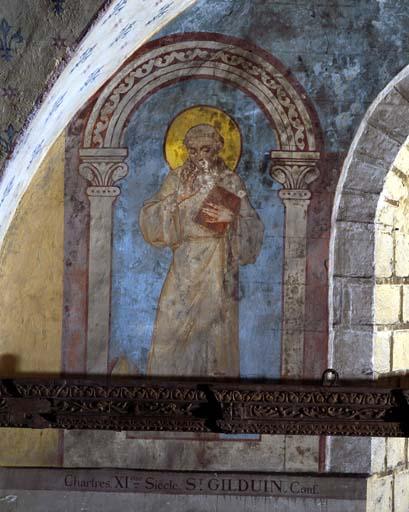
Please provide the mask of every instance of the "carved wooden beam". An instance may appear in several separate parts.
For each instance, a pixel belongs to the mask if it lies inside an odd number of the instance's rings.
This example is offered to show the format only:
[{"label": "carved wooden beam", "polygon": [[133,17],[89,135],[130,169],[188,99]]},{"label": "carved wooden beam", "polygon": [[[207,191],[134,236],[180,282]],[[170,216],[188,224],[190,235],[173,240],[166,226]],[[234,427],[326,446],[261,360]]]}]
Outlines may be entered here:
[{"label": "carved wooden beam", "polygon": [[5,427],[115,430],[210,432],[315,435],[319,434],[363,436],[409,436],[409,389],[391,388],[380,388],[376,384],[364,386],[351,385],[306,384],[284,384],[208,381],[166,381],[156,380],[108,381],[59,379],[39,380],[18,380],[2,379],[0,383],[0,426]]}]

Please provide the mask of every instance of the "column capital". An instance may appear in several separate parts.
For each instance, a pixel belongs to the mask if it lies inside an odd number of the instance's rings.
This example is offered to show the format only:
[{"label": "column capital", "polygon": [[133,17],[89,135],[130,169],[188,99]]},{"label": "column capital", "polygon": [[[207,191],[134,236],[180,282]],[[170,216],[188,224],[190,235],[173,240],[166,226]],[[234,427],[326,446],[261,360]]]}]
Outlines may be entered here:
[{"label": "column capital", "polygon": [[116,182],[125,177],[128,173],[128,165],[124,162],[128,154],[127,148],[82,148],[79,152],[81,160],[79,168],[79,172],[81,176],[88,180],[91,186],[89,187],[90,195],[95,196],[103,196],[118,195],[119,189],[115,186]]},{"label": "column capital", "polygon": [[319,152],[278,151],[277,151],[273,150],[270,154],[271,161],[270,174],[272,178],[284,187],[280,192],[281,199],[303,199],[307,200],[312,196],[308,190],[308,186],[319,177],[318,163],[320,156]]},{"label": "column capital", "polygon": [[79,152],[80,159],[79,174],[89,182],[87,193],[90,204],[89,246],[88,283],[87,352],[87,374],[106,374],[108,365],[110,326],[110,304],[112,249],[112,209],[116,198],[120,193],[120,188],[115,184],[128,174],[128,166],[125,160],[129,151],[125,148],[81,148]]},{"label": "column capital", "polygon": [[293,378],[303,376],[304,343],[305,301],[305,296],[307,245],[307,212],[312,192],[307,188],[320,174],[317,166],[320,156],[319,152],[271,151],[270,156],[271,160],[270,173],[272,178],[283,186],[278,193],[285,206],[285,232],[283,298],[282,345],[282,354],[281,375],[286,378]]}]

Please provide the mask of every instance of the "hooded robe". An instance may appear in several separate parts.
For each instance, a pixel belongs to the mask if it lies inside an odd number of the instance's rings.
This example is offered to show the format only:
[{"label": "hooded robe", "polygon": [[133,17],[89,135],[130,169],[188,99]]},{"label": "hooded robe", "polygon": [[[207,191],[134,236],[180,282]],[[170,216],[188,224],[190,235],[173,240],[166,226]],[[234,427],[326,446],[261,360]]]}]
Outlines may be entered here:
[{"label": "hooded robe", "polygon": [[[147,374],[157,376],[238,377],[240,373],[240,360],[238,323],[239,287],[239,265],[255,263],[262,246],[264,228],[259,216],[251,205],[243,182],[237,174],[228,169],[223,160],[219,158],[213,168],[199,171],[189,159],[181,166],[167,175],[158,193],[144,203],[140,213],[140,225],[144,240],[156,247],[170,247],[174,255],[159,298],[148,363]],[[217,233],[196,222],[197,215],[210,190],[216,185],[224,188],[240,197],[240,210],[224,234]],[[195,194],[179,203],[178,198],[186,187],[193,187]]]}]

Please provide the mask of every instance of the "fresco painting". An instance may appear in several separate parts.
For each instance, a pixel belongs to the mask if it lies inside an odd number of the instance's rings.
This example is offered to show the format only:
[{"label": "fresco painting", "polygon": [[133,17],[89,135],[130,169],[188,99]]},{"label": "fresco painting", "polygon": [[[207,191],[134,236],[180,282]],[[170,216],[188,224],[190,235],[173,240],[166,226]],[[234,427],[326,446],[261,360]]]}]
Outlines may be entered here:
[{"label": "fresco painting", "polygon": [[[189,378],[275,379],[302,376],[309,364],[318,373],[325,362],[325,349],[314,354],[305,350],[305,340],[317,330],[326,337],[325,327],[306,317],[313,284],[325,293],[326,276],[316,274],[327,256],[326,241],[320,244],[323,250],[310,259],[315,233],[311,228],[321,208],[309,209],[311,197],[318,206],[325,166],[321,167],[321,134],[317,117],[301,86],[275,57],[244,40],[213,33],[176,34],[149,42],[125,63],[70,122],[65,134],[64,183],[64,264],[61,333],[61,370],[63,374]],[[235,468],[250,464],[261,470],[266,463],[263,454],[270,452],[273,441],[266,436],[184,435],[135,432],[121,435],[107,433],[105,464],[114,464],[118,454],[137,446],[140,463],[153,469],[200,468],[203,456],[208,468],[223,468],[227,446],[235,445]],[[72,431],[59,434],[58,457],[65,464],[79,465],[87,452],[87,434]],[[188,441],[189,449],[174,467],[174,456],[181,442]],[[317,301],[314,315],[319,319],[326,314],[326,301]],[[302,449],[318,459],[318,442],[314,440]]]},{"label": "fresco painting", "polygon": [[[114,374],[122,371],[121,366],[138,374],[183,376],[278,377],[280,360],[279,338],[281,302],[281,281],[283,250],[283,207],[272,180],[265,181],[260,171],[267,151],[274,142],[274,134],[256,104],[242,93],[222,86],[219,82],[202,81],[175,86],[160,93],[160,97],[187,97],[189,102],[211,90],[213,94],[224,91],[224,107],[234,114],[246,130],[245,120],[251,115],[254,124],[243,138],[238,125],[232,116],[219,108],[201,105],[189,107],[171,117],[180,105],[178,101],[163,115],[155,116],[155,120],[170,119],[158,131],[164,138],[164,143],[145,138],[140,127],[156,110],[154,101],[149,102],[138,110],[127,129],[130,152],[129,164],[131,171],[121,188],[114,215],[112,319],[110,358]],[[235,190],[242,206],[233,226],[220,232],[220,222],[216,226],[217,231],[194,222],[198,211],[212,189],[223,184],[226,190]],[[184,142],[188,133],[193,134],[193,145],[203,129],[210,134],[203,139],[205,148],[220,145],[220,152],[214,155],[215,170],[198,172]],[[197,179],[198,194],[179,201],[176,214],[163,211],[172,200],[178,201],[176,188],[183,186],[181,176],[183,172],[191,177],[186,186],[192,186],[192,178]],[[254,347],[263,347],[263,357],[257,357]],[[257,210],[252,206],[250,193],[257,202]],[[256,289],[264,278],[264,292]],[[266,134],[255,141],[255,134],[262,131]],[[181,255],[183,241],[189,244],[184,247],[184,260]],[[125,330],[122,326],[126,313],[128,317]],[[190,304],[185,294],[193,294]],[[264,223],[270,232],[264,236]],[[202,269],[197,265],[200,261],[206,264]],[[206,242],[215,245],[206,248]]]},{"label": "fresco painting", "polygon": [[[66,172],[66,188],[71,192],[66,203],[66,240],[74,240],[67,248],[76,252],[77,259],[67,258],[66,309],[76,311],[79,298],[87,303],[87,315],[64,316],[63,351],[68,372],[83,366],[87,374],[136,375],[194,377],[276,378],[302,374],[307,273],[307,220],[311,193],[308,186],[319,177],[320,137],[316,116],[300,87],[274,57],[240,39],[209,33],[169,36],[149,43],[120,69],[72,123],[70,157]],[[89,232],[86,240],[71,234],[72,225]],[[71,205],[74,197],[83,204],[81,214]],[[86,282],[74,276],[87,272]]]},{"label": "fresco painting", "polygon": [[[335,367],[343,378],[405,370],[403,351],[402,292],[398,331],[374,339],[368,324],[370,287],[363,278],[378,273],[393,277],[391,293],[408,285],[393,253],[403,246],[399,229],[393,239],[382,231],[381,264],[373,266],[373,210],[386,172],[405,136],[408,91],[402,2],[331,3],[230,0],[199,0],[165,27],[170,2],[155,2],[160,13],[144,19],[152,37],[139,49],[141,23],[134,23],[134,1],[120,0],[99,15],[82,41],[77,40],[82,30],[67,8],[57,10],[47,33],[33,22],[43,8],[6,11],[4,26],[12,37],[22,16],[22,41],[7,49],[2,61],[9,69],[1,89],[5,116],[0,135],[3,162],[10,157],[2,183],[3,234],[12,217],[1,251],[2,313],[0,367],[4,377],[39,375],[126,377],[126,382],[166,376],[170,379],[318,380],[327,366]],[[4,466],[38,466],[74,468],[140,468],[158,471],[254,472],[315,473],[355,471],[365,474],[375,470],[367,440],[282,435],[162,432],[161,418],[155,431],[128,432],[8,429],[0,437],[0,463]],[[56,58],[68,66],[37,106],[43,125],[24,122]],[[401,482],[384,456],[378,474]],[[391,172],[398,182],[408,169],[395,163]],[[307,506],[300,496],[290,500],[295,508]],[[64,125],[65,129],[53,147],[48,143]],[[65,34],[64,15],[70,18],[71,35]],[[85,11],[80,7],[83,28],[90,20]],[[400,442],[398,450],[404,460],[406,446]],[[185,6],[192,2],[181,0],[172,3]],[[376,59],[370,48],[380,47]],[[20,196],[35,176],[21,202]]]},{"label": "fresco painting", "polygon": [[173,252],[172,262],[162,289],[157,311],[147,373],[151,375],[240,376],[238,329],[238,266],[255,262],[261,247],[264,228],[257,214],[250,204],[244,184],[227,166],[219,154],[224,145],[224,139],[216,128],[209,124],[198,124],[189,129],[182,141],[189,155],[183,164],[168,175],[157,194],[146,202],[140,213],[140,226],[146,241],[157,247],[171,247]]}]

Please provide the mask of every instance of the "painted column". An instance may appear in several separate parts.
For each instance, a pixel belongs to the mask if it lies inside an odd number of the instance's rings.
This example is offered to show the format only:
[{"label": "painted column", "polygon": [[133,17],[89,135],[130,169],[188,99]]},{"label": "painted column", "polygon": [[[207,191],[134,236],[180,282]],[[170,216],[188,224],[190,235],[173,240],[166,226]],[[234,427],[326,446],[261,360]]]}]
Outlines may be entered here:
[{"label": "painted column", "polygon": [[78,173],[90,182],[87,192],[90,202],[90,225],[88,279],[88,314],[87,337],[87,374],[107,374],[110,328],[110,305],[112,246],[112,215],[113,203],[120,193],[120,187],[114,186],[116,182],[128,174],[128,166],[123,162],[127,156],[127,148],[101,148],[97,149],[80,149],[81,162]]},{"label": "painted column", "polygon": [[272,151],[270,173],[273,179],[284,186],[278,193],[285,206],[285,242],[283,292],[283,307],[281,376],[285,378],[298,378],[303,376],[303,359],[305,314],[307,227],[307,212],[311,196],[311,192],[306,188],[320,175],[316,165],[320,155],[316,152],[304,152]]}]

